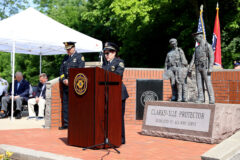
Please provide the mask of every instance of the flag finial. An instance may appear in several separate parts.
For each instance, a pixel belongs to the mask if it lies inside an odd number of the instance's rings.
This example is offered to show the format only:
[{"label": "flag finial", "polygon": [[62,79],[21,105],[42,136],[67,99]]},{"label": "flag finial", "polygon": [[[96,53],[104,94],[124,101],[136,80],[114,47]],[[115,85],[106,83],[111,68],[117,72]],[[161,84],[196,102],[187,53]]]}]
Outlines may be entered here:
[{"label": "flag finial", "polygon": [[219,3],[217,1],[216,9],[219,9]]},{"label": "flag finial", "polygon": [[200,6],[200,10],[203,11],[203,4]]}]

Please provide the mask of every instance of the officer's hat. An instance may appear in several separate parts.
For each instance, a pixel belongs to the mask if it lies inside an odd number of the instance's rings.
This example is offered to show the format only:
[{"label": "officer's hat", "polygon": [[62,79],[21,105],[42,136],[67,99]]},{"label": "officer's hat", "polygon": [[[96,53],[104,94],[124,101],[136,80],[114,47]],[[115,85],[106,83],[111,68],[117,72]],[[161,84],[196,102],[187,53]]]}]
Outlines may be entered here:
[{"label": "officer's hat", "polygon": [[202,31],[198,31],[198,32],[192,34],[193,37],[194,35],[194,37],[201,34],[202,36],[203,32]]},{"label": "officer's hat", "polygon": [[75,47],[75,43],[77,42],[73,42],[69,41],[70,42],[63,42],[64,46],[65,44],[65,49],[67,50],[73,48],[71,47]]},{"label": "officer's hat", "polygon": [[240,66],[240,60],[235,60],[234,62],[234,66]]},{"label": "officer's hat", "polygon": [[177,41],[177,39],[173,38],[172,37],[169,41],[170,44],[178,42]]},{"label": "officer's hat", "polygon": [[106,42],[104,47],[104,51],[116,51],[117,53],[118,50],[118,46],[114,43],[110,42]]}]

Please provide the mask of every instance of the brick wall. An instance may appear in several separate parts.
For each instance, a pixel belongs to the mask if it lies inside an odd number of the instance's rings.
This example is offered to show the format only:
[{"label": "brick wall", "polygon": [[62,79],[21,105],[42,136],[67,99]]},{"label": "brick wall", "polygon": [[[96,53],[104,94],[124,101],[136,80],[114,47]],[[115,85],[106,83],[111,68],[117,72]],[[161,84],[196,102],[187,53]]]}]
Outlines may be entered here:
[{"label": "brick wall", "polygon": [[216,102],[219,103],[225,103],[240,104],[240,70],[222,70],[224,71],[219,71],[213,72],[212,76],[212,80],[215,96]]},{"label": "brick wall", "polygon": [[[231,103],[240,104],[240,70],[220,70],[218,71],[214,71],[212,75],[212,81],[215,94],[216,103]],[[143,122],[140,120],[136,120],[136,79],[163,79],[162,77],[163,69],[150,69],[130,68],[126,68],[124,74],[123,81],[127,88],[129,95],[129,97],[126,102],[125,120],[127,124],[140,124]],[[50,114],[51,122],[50,128],[55,128],[61,125],[61,96],[59,88],[60,88],[59,82],[55,80],[55,83],[51,84],[51,97],[49,101],[51,100],[50,105],[51,110]],[[171,97],[171,88],[169,80],[163,80],[163,100],[169,100]]]},{"label": "brick wall", "polygon": [[[126,68],[123,77],[123,81],[127,88],[129,94],[129,98],[126,101],[125,119],[126,123],[135,124],[140,124],[143,122],[140,120],[135,120],[136,118],[136,80],[139,79],[162,79],[163,69],[146,69],[130,68]],[[169,88],[168,87],[164,87],[164,92],[165,90],[167,94],[169,92]],[[163,96],[165,100],[167,98],[164,94]],[[165,86],[165,83],[168,84],[168,82],[164,82],[164,84]],[[171,92],[171,87],[170,90]]]}]

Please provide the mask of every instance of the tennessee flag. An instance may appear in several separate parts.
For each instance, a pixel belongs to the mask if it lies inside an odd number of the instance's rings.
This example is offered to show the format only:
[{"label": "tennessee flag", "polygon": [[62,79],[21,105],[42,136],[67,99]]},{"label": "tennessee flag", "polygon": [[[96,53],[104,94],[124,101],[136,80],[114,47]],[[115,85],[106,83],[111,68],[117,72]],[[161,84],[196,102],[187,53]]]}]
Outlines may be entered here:
[{"label": "tennessee flag", "polygon": [[220,26],[219,15],[219,11],[218,2],[217,4],[216,11],[216,15],[214,29],[212,41],[212,46],[214,53],[214,65],[222,66],[220,65],[222,65],[221,56],[221,41]]}]

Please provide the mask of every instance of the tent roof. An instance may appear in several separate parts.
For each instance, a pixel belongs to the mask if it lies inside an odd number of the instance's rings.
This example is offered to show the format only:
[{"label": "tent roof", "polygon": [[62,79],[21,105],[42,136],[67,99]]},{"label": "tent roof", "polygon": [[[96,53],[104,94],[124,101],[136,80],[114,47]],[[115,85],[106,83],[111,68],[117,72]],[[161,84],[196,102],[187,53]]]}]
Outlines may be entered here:
[{"label": "tent roof", "polygon": [[15,48],[16,53],[20,53],[38,55],[40,54],[45,55],[49,55],[62,54],[66,53],[63,43],[67,41],[72,41],[76,42],[76,48],[78,52],[100,52],[102,49],[102,42],[72,29],[58,22],[47,16],[32,8],[28,8],[28,9],[6,19],[0,21],[0,51],[8,52],[12,52],[13,47],[13,43],[15,42],[16,50]]}]

